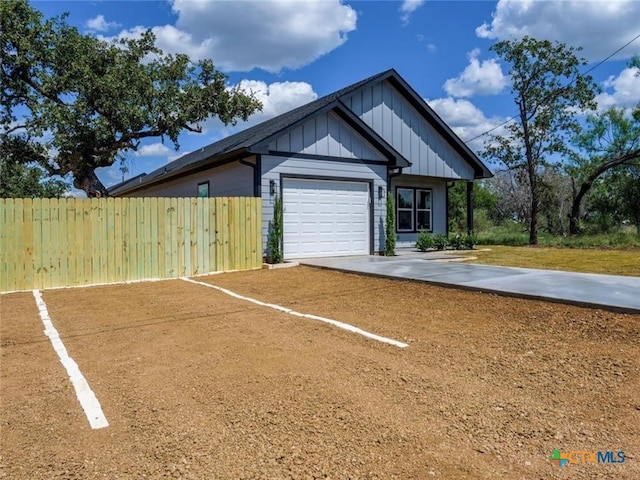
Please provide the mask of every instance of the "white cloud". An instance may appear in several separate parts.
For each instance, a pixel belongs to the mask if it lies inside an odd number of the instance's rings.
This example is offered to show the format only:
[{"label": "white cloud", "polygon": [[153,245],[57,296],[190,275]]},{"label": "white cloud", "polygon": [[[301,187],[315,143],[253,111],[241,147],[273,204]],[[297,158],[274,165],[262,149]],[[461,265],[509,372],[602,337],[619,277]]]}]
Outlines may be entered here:
[{"label": "white cloud", "polygon": [[458,97],[471,97],[475,95],[488,95],[500,93],[507,84],[507,78],[503,73],[501,67],[495,59],[485,60],[481,62],[477,59],[480,51],[477,49],[469,53],[469,64],[465,69],[458,77],[449,79],[446,81],[443,87],[447,94]]},{"label": "white cloud", "polygon": [[[179,17],[174,25],[156,26],[152,28],[157,38],[157,46],[169,53],[185,52],[194,60],[211,58],[217,67],[225,71],[249,71],[256,67],[271,72],[278,72],[285,68],[294,69],[308,64],[346,42],[348,33],[356,29],[357,13],[349,6],[343,4],[341,0],[326,0],[311,2],[302,2],[295,0],[264,1],[258,0],[236,1],[214,0],[173,0],[173,10]],[[146,28],[140,26],[119,33],[119,37],[137,37]]]},{"label": "white cloud", "polygon": [[254,113],[246,122],[240,122],[235,126],[226,126],[217,118],[206,121],[203,125],[203,130],[208,133],[215,132],[209,141],[213,142],[286,112],[317,99],[318,95],[313,91],[313,87],[305,82],[275,82],[270,84],[260,81],[246,79],[239,82],[239,86],[247,92],[252,92],[263,105],[262,111]]},{"label": "white cloud", "polygon": [[[577,47],[584,47],[581,55],[591,61],[601,60],[625,44],[637,35],[640,16],[640,3],[636,0],[610,0],[594,1],[576,0],[554,1],[520,0],[500,0],[497,5],[490,24],[483,24],[476,29],[476,33],[479,37],[501,40],[520,38],[526,35],[540,39],[556,40]],[[636,42],[618,54],[614,58],[621,59],[628,58],[640,50]]]},{"label": "white cloud", "polygon": [[632,108],[640,103],[640,69],[635,68],[626,68],[617,76],[610,77],[604,82],[603,86],[604,92],[598,95],[596,99],[599,110],[604,110],[610,107],[615,106],[625,108]]},{"label": "white cloud", "polygon": [[424,4],[426,0],[404,0],[400,8],[401,16],[401,20],[405,26],[408,24],[410,16],[414,12]]},{"label": "white cloud", "polygon": [[[452,129],[463,141],[467,141],[482,134],[495,127],[505,120],[497,117],[487,118],[481,110],[468,100],[447,97],[433,100],[425,100],[436,112]],[[474,152],[480,152],[484,147],[484,143],[490,136],[484,136],[466,143]],[[505,130],[501,127],[492,132],[494,134],[503,134]]]},{"label": "white cloud", "polygon": [[105,32],[112,29],[116,28],[120,26],[120,24],[116,22],[106,22],[104,15],[99,15],[94,18],[87,20],[86,25],[87,28],[93,31],[101,32]]},{"label": "white cloud", "polygon": [[253,115],[251,118],[262,121],[293,109],[299,106],[310,102],[318,98],[311,84],[304,82],[277,82],[267,85],[264,81],[246,80],[242,80],[239,85],[243,89],[248,92],[253,92],[259,101],[263,104],[263,111]]},{"label": "white cloud", "polygon": [[144,145],[138,148],[134,155],[140,157],[155,157],[164,156],[170,153],[172,150],[163,144],[158,142],[152,144]]},{"label": "white cloud", "polygon": [[[430,53],[434,53],[437,51],[437,47],[435,44],[431,43],[427,43],[426,46],[426,50]],[[417,33],[416,38],[418,42],[423,43],[425,40],[425,36],[422,34],[418,34]]]}]

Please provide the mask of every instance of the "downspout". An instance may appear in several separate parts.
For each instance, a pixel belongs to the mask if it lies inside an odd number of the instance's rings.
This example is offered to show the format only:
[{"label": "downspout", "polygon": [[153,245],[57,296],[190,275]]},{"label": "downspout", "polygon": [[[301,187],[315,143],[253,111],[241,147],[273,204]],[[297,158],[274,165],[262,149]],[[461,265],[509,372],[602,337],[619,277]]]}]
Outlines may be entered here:
[{"label": "downspout", "polygon": [[[395,169],[397,168],[397,171],[391,172],[391,169],[388,170],[387,185],[387,193],[389,194],[391,191],[391,182],[393,178],[398,176],[402,174],[402,168],[404,167],[392,167]],[[394,228],[396,235],[396,239],[397,237],[397,224],[396,222],[396,227]],[[387,200],[388,199],[385,199],[385,205]],[[396,221],[397,223],[397,219],[396,217]]]},{"label": "downspout", "polygon": [[251,167],[253,170],[254,196],[255,197],[261,197],[260,178],[260,174],[258,166],[259,166],[261,158],[260,159],[260,154],[256,154],[256,162],[254,163],[249,162],[243,159],[239,160],[240,164]]},{"label": "downspout", "polygon": [[387,185],[387,191],[389,192],[391,189],[391,181],[393,178],[398,176],[402,174],[402,168],[404,167],[394,167],[392,168],[396,168],[399,170],[397,172],[393,172],[388,174]]}]

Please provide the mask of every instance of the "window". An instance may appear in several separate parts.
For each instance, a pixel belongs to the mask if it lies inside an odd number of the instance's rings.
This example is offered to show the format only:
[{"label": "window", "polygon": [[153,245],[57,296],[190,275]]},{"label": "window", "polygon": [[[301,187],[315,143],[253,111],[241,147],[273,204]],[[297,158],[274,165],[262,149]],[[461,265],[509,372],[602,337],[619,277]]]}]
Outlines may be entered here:
[{"label": "window", "polygon": [[431,214],[432,210],[431,205],[431,190],[415,190],[416,200],[416,230],[420,230],[422,229],[430,231],[432,229],[431,224]]},{"label": "window", "polygon": [[202,198],[208,198],[209,196],[209,182],[207,181],[208,182],[203,182],[198,184],[197,187],[197,197]]},{"label": "window", "polygon": [[432,191],[428,189],[404,188],[396,188],[397,228],[397,232],[416,232],[422,229],[432,231]]},{"label": "window", "polygon": [[414,231],[414,225],[413,221],[414,217],[414,193],[413,189],[399,188],[397,190],[397,229],[399,232],[404,231]]}]

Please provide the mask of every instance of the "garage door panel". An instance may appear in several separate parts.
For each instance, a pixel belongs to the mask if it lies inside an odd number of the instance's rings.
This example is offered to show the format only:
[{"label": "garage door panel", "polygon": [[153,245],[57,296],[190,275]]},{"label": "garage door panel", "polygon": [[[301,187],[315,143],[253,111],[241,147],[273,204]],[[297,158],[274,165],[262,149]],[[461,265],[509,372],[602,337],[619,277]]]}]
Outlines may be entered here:
[{"label": "garage door panel", "polygon": [[365,254],[369,254],[369,188],[368,183],[297,179],[284,179],[283,186],[284,227],[284,248],[285,258],[297,258]]}]

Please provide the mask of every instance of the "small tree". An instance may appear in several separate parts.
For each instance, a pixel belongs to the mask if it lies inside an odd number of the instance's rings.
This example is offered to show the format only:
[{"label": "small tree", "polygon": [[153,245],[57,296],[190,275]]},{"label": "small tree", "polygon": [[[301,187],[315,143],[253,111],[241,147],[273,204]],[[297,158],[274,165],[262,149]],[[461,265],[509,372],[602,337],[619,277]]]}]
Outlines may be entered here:
[{"label": "small tree", "polygon": [[567,135],[577,130],[578,124],[576,112],[595,108],[595,94],[599,89],[590,76],[580,74],[579,67],[587,62],[577,57],[575,49],[564,44],[545,40],[541,41],[526,36],[519,40],[501,41],[490,47],[500,58],[511,65],[510,74],[514,99],[518,112],[515,120],[506,126],[507,135],[494,135],[486,148],[485,155],[497,159],[511,169],[525,172],[530,193],[529,216],[529,244],[538,244],[537,224],[541,198],[539,186],[542,167],[550,163],[553,156],[567,152]]},{"label": "small tree", "polygon": [[283,263],[283,251],[282,247],[283,233],[283,215],[282,200],[280,195],[275,195],[273,218],[269,225],[268,239],[267,240],[268,254],[270,258],[270,262],[274,264]]},{"label": "small tree", "polygon": [[392,193],[388,193],[387,197],[386,208],[385,237],[385,241],[384,256],[395,256],[396,240],[395,226],[396,222],[395,205]]},{"label": "small tree", "polygon": [[572,208],[569,217],[569,226],[571,235],[580,233],[579,226],[582,202],[598,178],[610,170],[623,166],[640,165],[640,115],[629,116],[623,109],[612,107],[603,114],[588,117],[586,125],[581,131],[574,136],[573,141],[578,150],[570,155],[571,162],[566,168],[572,178],[573,196]]}]

